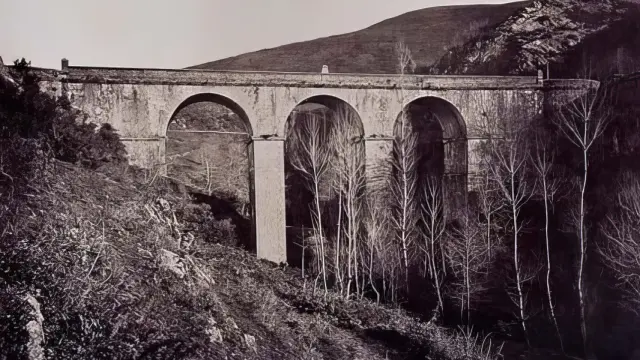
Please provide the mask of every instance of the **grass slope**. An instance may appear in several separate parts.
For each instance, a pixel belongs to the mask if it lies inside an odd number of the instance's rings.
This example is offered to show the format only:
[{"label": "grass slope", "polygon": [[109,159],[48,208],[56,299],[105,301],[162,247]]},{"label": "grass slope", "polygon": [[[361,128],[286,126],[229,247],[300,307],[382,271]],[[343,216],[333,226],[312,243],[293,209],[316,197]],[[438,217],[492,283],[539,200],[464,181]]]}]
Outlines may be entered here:
[{"label": "grass slope", "polygon": [[480,32],[479,27],[490,27],[504,20],[517,10],[530,3],[530,0],[505,4],[493,5],[450,6],[427,8],[411,12],[386,20],[360,31],[290,44],[240,55],[191,67],[193,69],[211,69],[308,72],[319,72],[324,64],[328,65],[331,72],[354,73],[396,73],[396,58],[394,47],[398,39],[403,39],[413,52],[414,59],[419,67],[428,66],[438,61],[451,46],[459,44]]},{"label": "grass slope", "polygon": [[[261,261],[248,253],[231,245],[236,235],[234,227],[211,198],[191,193],[187,187],[123,165],[113,165],[96,172],[56,160],[45,174],[30,184],[26,193],[13,195],[25,199],[11,226],[13,242],[1,244],[4,252],[1,269],[15,269],[0,280],[0,346],[5,358],[17,358],[24,353],[26,334],[15,330],[16,320],[29,317],[15,305],[28,294],[36,298],[42,309],[46,358],[58,359],[394,359],[430,356],[445,359],[461,358],[466,340],[442,329],[422,322],[401,311],[380,307],[365,300],[344,302],[330,293],[325,300],[311,291],[311,281],[303,282],[297,271]],[[19,338],[13,343],[1,343],[11,336]]]}]

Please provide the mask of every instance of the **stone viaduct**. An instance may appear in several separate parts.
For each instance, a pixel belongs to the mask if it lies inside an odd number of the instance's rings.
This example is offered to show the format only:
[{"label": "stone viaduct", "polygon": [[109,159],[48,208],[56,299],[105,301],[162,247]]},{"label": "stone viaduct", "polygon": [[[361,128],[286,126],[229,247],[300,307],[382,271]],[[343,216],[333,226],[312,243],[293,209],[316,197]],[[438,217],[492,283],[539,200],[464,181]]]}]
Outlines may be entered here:
[{"label": "stone viaduct", "polygon": [[252,200],[255,241],[258,257],[277,262],[286,261],[284,162],[284,139],[286,121],[296,106],[305,102],[320,103],[331,107],[339,103],[348,104],[359,116],[364,132],[367,171],[378,162],[389,157],[395,123],[404,107],[414,103],[431,111],[439,121],[443,134],[445,179],[449,178],[466,195],[469,175],[474,173],[478,163],[473,150],[482,140],[483,133],[478,130],[484,116],[538,116],[552,99],[570,99],[576,91],[592,85],[585,80],[545,80],[540,76],[467,76],[376,75],[358,74],[253,72],[109,68],[71,66],[63,59],[61,71],[40,69],[42,84],[49,90],[69,97],[73,105],[85,111],[93,123],[110,123],[117,129],[128,150],[131,163],[147,168],[162,167],[165,162],[165,144],[168,125],[176,112],[186,105],[198,101],[211,101],[225,105],[237,113],[246,123],[252,136],[249,152],[252,157]]}]

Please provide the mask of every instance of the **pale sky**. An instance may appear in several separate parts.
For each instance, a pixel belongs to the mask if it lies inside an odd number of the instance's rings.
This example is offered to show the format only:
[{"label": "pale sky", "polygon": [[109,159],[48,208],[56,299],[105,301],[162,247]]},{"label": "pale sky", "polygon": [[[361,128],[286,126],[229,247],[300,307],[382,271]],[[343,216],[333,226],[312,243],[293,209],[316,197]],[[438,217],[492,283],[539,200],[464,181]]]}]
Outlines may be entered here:
[{"label": "pale sky", "polygon": [[240,0],[0,0],[0,53],[5,63],[12,63],[16,58],[25,57],[34,66],[59,69],[61,58],[69,58],[70,65],[91,66],[181,68],[261,49],[359,30],[391,17],[422,8],[445,5],[504,3],[509,1],[497,0]]}]

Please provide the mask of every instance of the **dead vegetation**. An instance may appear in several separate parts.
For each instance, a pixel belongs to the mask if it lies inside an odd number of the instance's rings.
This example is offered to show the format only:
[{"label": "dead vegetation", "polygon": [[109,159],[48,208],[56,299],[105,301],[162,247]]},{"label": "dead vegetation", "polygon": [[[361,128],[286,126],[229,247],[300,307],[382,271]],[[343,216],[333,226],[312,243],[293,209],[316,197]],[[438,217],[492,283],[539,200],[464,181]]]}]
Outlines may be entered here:
[{"label": "dead vegetation", "polygon": [[[302,290],[302,281],[294,270],[268,264],[237,248],[224,245],[229,239],[212,237],[209,229],[227,227],[225,221],[217,220],[213,209],[192,203],[189,196],[168,180],[161,179],[148,186],[148,174],[119,165],[97,172],[56,161],[45,178],[31,185],[28,193],[13,195],[27,198],[10,225],[13,242],[3,242],[3,268],[14,263],[12,276],[2,278],[4,300],[14,301],[19,294],[31,292],[42,305],[46,338],[46,358],[172,359],[251,358],[261,359],[380,358],[405,358],[411,355],[451,356],[466,341],[432,325],[420,322],[399,310],[386,309],[366,301],[346,301],[330,292],[325,299]],[[4,340],[7,328],[3,325],[1,333]],[[4,312],[1,317],[18,315]]]}]

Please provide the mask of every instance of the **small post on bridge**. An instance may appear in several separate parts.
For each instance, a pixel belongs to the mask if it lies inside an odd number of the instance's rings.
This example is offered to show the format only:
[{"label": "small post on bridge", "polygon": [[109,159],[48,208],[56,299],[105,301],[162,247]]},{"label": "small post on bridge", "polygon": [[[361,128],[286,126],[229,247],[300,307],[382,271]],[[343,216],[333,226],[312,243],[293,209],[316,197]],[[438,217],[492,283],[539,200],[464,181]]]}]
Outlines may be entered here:
[{"label": "small post on bridge", "polygon": [[539,69],[537,75],[537,83],[542,83],[542,82],[544,79],[543,71]]}]

